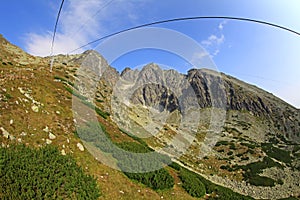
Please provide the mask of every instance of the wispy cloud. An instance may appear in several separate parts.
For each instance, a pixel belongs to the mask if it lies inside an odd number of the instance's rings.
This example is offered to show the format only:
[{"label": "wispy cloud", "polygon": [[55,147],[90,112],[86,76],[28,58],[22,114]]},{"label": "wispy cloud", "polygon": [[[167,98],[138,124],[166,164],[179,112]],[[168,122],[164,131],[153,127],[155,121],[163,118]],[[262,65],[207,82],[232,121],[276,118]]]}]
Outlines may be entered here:
[{"label": "wispy cloud", "polygon": [[220,36],[219,37],[213,34],[209,36],[208,39],[201,42],[202,44],[208,47],[211,46],[216,45],[220,45],[224,42],[225,38],[225,36],[223,34]]},{"label": "wispy cloud", "polygon": [[219,54],[220,52],[221,45],[225,42],[225,37],[223,33],[223,31],[224,27],[227,22],[226,21],[222,21],[218,26],[219,34],[212,34],[206,39],[202,41],[201,42],[201,43],[205,49],[209,52],[210,52],[210,56],[213,57]]},{"label": "wispy cloud", "polygon": [[[113,30],[117,30],[120,26],[138,19],[135,9],[138,9],[139,4],[132,1],[116,0],[86,0],[82,1],[74,0],[67,0],[61,14],[60,20],[58,26],[58,30],[56,34],[54,50],[54,54],[67,53],[87,43],[92,40],[100,37]],[[41,34],[34,32],[28,33],[25,38],[26,43],[25,47],[28,52],[34,55],[47,56],[50,54],[50,47],[53,33],[52,30],[48,30]],[[57,9],[52,11],[56,15]],[[83,51],[84,49],[78,50]]]},{"label": "wispy cloud", "polygon": [[223,29],[225,24],[227,24],[227,21],[223,21],[219,24],[218,28],[220,28],[218,29],[222,31]]}]

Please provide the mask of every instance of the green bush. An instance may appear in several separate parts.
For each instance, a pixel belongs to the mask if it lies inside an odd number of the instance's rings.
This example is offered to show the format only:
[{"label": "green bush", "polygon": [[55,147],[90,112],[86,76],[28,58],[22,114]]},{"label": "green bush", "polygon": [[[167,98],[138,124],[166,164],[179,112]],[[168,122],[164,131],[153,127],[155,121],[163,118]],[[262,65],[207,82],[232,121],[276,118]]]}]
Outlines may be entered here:
[{"label": "green bush", "polygon": [[[135,180],[153,189],[158,190],[167,189],[173,187],[174,183],[173,177],[163,168],[164,164],[171,163],[170,159],[168,156],[155,152],[145,144],[141,144],[137,142],[126,142],[116,143],[112,142],[110,136],[102,125],[95,122],[89,122],[84,126],[80,127],[77,133],[81,139],[94,144],[98,148],[107,153],[110,153],[117,161],[117,163],[120,168],[128,178]],[[133,169],[138,172],[141,171],[146,171],[149,169],[160,169],[152,172],[140,173],[130,173]],[[99,128],[99,124],[102,130],[101,132]]]},{"label": "green bush", "polygon": [[220,169],[226,170],[230,172],[234,171],[233,170],[229,165],[222,165],[221,164]]},{"label": "green bush", "polygon": [[290,155],[290,152],[285,150],[280,149],[276,147],[269,143],[264,143],[263,145],[262,143],[262,148],[265,153],[269,156],[278,160],[285,163],[291,163],[292,159]]},{"label": "green bush", "polygon": [[[242,195],[238,193],[234,192],[230,189],[217,185],[197,174],[186,169],[182,168],[182,170],[180,170],[180,178],[182,177],[186,177],[186,181],[182,183],[183,188],[190,194],[195,197],[201,197],[206,193],[210,194],[214,193],[219,197],[216,197],[216,199],[221,200],[252,200],[253,198],[251,197]],[[200,184],[198,183],[201,182]]]},{"label": "green bush", "polygon": [[252,185],[259,186],[266,186],[264,187],[268,186],[271,187],[275,186],[275,180],[272,179],[267,177],[256,175],[254,176],[248,177],[249,182],[248,180],[248,182]]},{"label": "green bush", "polygon": [[151,150],[152,150],[147,144],[145,141],[140,138],[136,136],[131,133],[130,133],[123,129],[119,128],[119,130],[125,134],[141,144],[142,145],[150,149]]},{"label": "green bush", "polygon": [[147,186],[155,190],[160,190],[172,188],[174,185],[174,180],[172,176],[168,173],[168,171],[163,168],[152,172],[142,173],[129,173],[125,172],[125,175],[129,178],[137,181],[142,183]]},{"label": "green bush", "polygon": [[89,122],[85,124],[78,127],[76,136],[77,135],[83,140],[87,142],[93,143],[94,145],[95,146],[104,152],[109,153],[113,153],[114,145],[111,140],[111,138],[110,136],[103,125],[97,122]]},{"label": "green bush", "polygon": [[205,186],[200,180],[198,175],[190,171],[183,169],[180,170],[180,175],[179,175],[182,182],[182,186],[191,196],[196,197],[200,197],[204,196],[206,192]]},{"label": "green bush", "polygon": [[69,87],[65,86],[65,89],[71,94],[77,97],[82,100],[86,101],[87,99],[88,98],[78,93]]},{"label": "green bush", "polygon": [[8,147],[6,148],[0,148],[0,198],[16,200],[21,199],[97,199],[100,195],[95,179],[89,175],[85,175],[83,171],[70,156],[62,156],[58,150],[51,146],[47,146],[40,149],[31,149],[22,145]]},{"label": "green bush", "polygon": [[[113,157],[117,159],[117,163],[121,170],[125,172],[128,177],[136,180],[154,189],[162,189],[169,188],[170,184],[165,185],[164,180],[169,182],[169,179],[172,178],[168,173],[168,172],[163,169],[164,166],[172,162],[168,156],[167,156],[154,151],[146,146],[140,144],[135,142],[123,142],[121,143],[115,143],[115,145],[120,148],[116,148],[112,151]],[[151,172],[148,173],[149,170],[155,170],[155,173],[161,174],[161,179]],[[135,174],[130,172],[147,172],[145,173],[139,173]],[[158,170],[155,169],[162,169]]]},{"label": "green bush", "polygon": [[9,94],[7,93],[4,95],[6,99],[11,99],[13,97]]},{"label": "green bush", "polygon": [[272,158],[267,157],[263,157],[265,158],[261,161],[256,162],[241,166],[235,166],[234,169],[243,169],[244,172],[243,177],[244,175],[244,180],[253,185],[260,186],[274,186],[276,181],[272,179],[267,177],[259,176],[259,174],[263,172],[264,169],[274,167],[282,168],[282,166],[271,159]]},{"label": "green bush", "polygon": [[232,150],[236,150],[237,149],[234,143],[230,143],[230,147],[228,147]]},{"label": "green bush", "polygon": [[223,145],[228,145],[230,143],[227,141],[219,141],[214,145],[217,147]]},{"label": "green bush", "polygon": [[124,149],[124,150],[136,153],[147,153],[153,151],[152,149],[148,148],[148,147],[135,142],[123,142],[121,143],[116,143],[116,145],[120,148]]},{"label": "green bush", "polygon": [[[162,167],[164,162],[161,160],[168,160],[169,158],[164,155],[155,152],[147,146],[145,146],[139,143],[133,142],[124,142],[120,143],[114,143],[119,147],[127,152],[117,151],[113,152],[113,157],[117,158],[119,167],[125,171],[124,173],[128,178],[135,180],[155,190],[159,190],[172,188],[174,184],[173,177],[163,168],[152,172],[140,173],[132,173],[126,172],[127,168],[134,169],[143,169],[141,166],[144,166],[145,169],[150,166],[155,164]],[[151,151],[155,156],[147,156]],[[138,154],[131,154],[136,153]]]},{"label": "green bush", "polygon": [[178,164],[174,162],[173,161],[170,165],[169,163],[169,166],[178,171],[180,171],[180,170],[182,167]]}]

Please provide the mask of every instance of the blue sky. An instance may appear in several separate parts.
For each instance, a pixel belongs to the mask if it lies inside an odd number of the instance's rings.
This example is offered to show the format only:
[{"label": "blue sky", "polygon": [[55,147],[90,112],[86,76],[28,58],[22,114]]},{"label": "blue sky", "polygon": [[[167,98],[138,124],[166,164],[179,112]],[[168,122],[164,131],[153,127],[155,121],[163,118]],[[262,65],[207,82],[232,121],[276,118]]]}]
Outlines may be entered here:
[{"label": "blue sky", "polygon": [[[226,16],[252,18],[278,24],[300,32],[300,0],[254,0],[250,1],[228,0],[165,0],[161,1],[155,0],[65,0],[60,21],[58,27],[54,50],[55,53],[67,53],[88,42],[114,32],[134,26],[155,21],[181,17],[204,16]],[[227,20],[195,20],[156,25],[155,27],[167,28],[183,34],[191,38],[197,42],[207,51],[219,70],[269,91],[300,109],[300,55],[300,37],[274,27],[246,22]],[[1,2],[0,25],[0,32],[11,42],[32,54],[45,56],[50,54],[50,48],[52,33],[58,9],[61,1],[57,0],[48,1],[44,0],[5,0]],[[122,56],[111,64],[119,70],[127,66],[132,67],[150,62],[156,62],[176,68],[184,67],[189,68],[184,59],[164,51],[147,49],[134,51]],[[86,48],[94,48],[97,46],[90,46]]]}]

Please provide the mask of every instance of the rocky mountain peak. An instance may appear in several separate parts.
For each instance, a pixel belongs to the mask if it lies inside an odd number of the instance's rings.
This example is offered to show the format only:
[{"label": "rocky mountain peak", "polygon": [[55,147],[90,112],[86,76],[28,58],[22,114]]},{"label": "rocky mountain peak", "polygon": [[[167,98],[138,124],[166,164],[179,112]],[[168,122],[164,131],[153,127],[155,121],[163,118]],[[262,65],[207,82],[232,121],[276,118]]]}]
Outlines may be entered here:
[{"label": "rocky mountain peak", "polygon": [[127,67],[121,72],[121,77],[130,71],[131,71],[131,68]]}]

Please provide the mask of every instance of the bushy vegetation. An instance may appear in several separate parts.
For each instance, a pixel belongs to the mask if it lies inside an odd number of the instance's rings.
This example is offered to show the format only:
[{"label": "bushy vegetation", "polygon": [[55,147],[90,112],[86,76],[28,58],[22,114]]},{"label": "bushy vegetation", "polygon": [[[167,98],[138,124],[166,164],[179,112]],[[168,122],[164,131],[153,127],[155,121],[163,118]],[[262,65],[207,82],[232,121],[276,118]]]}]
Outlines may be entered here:
[{"label": "bushy vegetation", "polygon": [[221,164],[220,169],[226,170],[230,172],[234,171],[234,169],[228,165],[222,165]]},{"label": "bushy vegetation", "polygon": [[180,172],[180,178],[182,182],[182,186],[191,196],[196,197],[200,197],[204,196],[206,192],[205,186],[200,180],[198,175],[185,169],[181,169]]},{"label": "bushy vegetation", "polygon": [[300,150],[300,145],[295,145],[293,148],[292,152],[294,153]]},{"label": "bushy vegetation", "polygon": [[264,143],[263,145],[262,143],[262,148],[265,153],[269,156],[275,159],[288,164],[289,163],[291,163],[292,159],[290,155],[290,152],[288,151],[283,150],[276,147],[269,143]]},{"label": "bushy vegetation", "polygon": [[217,147],[223,145],[228,145],[230,143],[227,141],[219,141],[214,145]]},{"label": "bushy vegetation", "polygon": [[14,200],[23,199],[97,199],[100,195],[96,182],[94,178],[84,173],[83,171],[70,156],[62,156],[58,150],[55,147],[47,146],[40,149],[31,149],[22,145],[8,147],[6,148],[0,148],[0,199],[10,199]]},{"label": "bushy vegetation", "polygon": [[260,186],[264,186],[268,187],[267,186],[271,187],[275,186],[276,181],[268,177],[257,175],[255,175],[251,177],[248,177],[248,181],[251,185]]},{"label": "bushy vegetation", "polygon": [[[242,195],[238,193],[234,192],[230,189],[217,185],[206,179],[200,175],[190,171],[173,162],[169,166],[178,171],[181,179],[183,183],[182,182],[182,187],[190,194],[203,194],[202,197],[205,193],[210,194],[212,194],[213,195],[209,198],[211,199],[226,200],[230,199],[231,200],[252,200],[253,198],[251,197]],[[199,187],[196,186],[190,183],[198,184],[197,183],[201,182]],[[182,177],[186,177],[183,180]],[[202,186],[203,184],[204,188]],[[204,194],[203,191],[205,192]]]},{"label": "bushy vegetation", "polygon": [[87,97],[84,96],[78,93],[69,87],[65,86],[65,89],[71,94],[77,97],[82,100],[87,100]]},{"label": "bushy vegetation", "polygon": [[[120,143],[116,143],[117,146],[126,151],[117,151],[113,152],[113,156],[118,159],[118,166],[124,171],[125,175],[132,179],[136,180],[155,190],[160,189],[167,189],[173,187],[174,183],[173,177],[162,167],[166,164],[171,162],[169,157],[155,152],[147,146],[134,142],[124,142]],[[154,171],[148,172],[146,171],[151,170],[154,169],[158,169]],[[140,171],[141,172],[145,171],[145,173],[135,173]],[[135,170],[137,172],[130,173]]]},{"label": "bushy vegetation", "polygon": [[172,176],[168,173],[168,171],[163,168],[155,171],[143,173],[131,173],[125,172],[125,175],[129,178],[137,181],[142,183],[147,186],[155,190],[160,190],[172,188],[174,184],[174,180]]},{"label": "bushy vegetation", "polygon": [[142,145],[143,145],[148,148],[151,149],[147,144],[145,141],[138,137],[130,133],[125,130],[120,128],[119,130],[136,141]]},{"label": "bushy vegetation", "polygon": [[[112,155],[117,161],[118,167],[123,171],[125,175],[132,179],[144,184],[149,187],[155,189],[165,189],[170,188],[174,185],[174,181],[172,176],[163,168],[165,164],[171,163],[170,158],[167,156],[156,152],[143,143],[135,142],[128,142],[116,143],[111,140],[110,136],[107,132],[105,128],[96,122],[91,122],[85,125],[79,129],[78,134],[80,138],[88,142],[90,142],[103,151]],[[102,127],[100,132],[99,125]],[[147,172],[150,170],[152,172]]]},{"label": "bushy vegetation", "polygon": [[6,92],[3,96],[5,97],[1,99],[3,100],[1,101],[6,102],[13,98],[11,94],[7,93]]},{"label": "bushy vegetation", "polygon": [[178,171],[180,171],[180,170],[182,167],[178,164],[174,162],[170,163],[172,164],[169,164],[170,167]]},{"label": "bushy vegetation", "polygon": [[272,179],[267,177],[262,176],[258,175],[263,172],[264,169],[274,167],[282,168],[282,166],[278,163],[277,163],[270,158],[268,157],[263,157],[265,158],[261,161],[256,162],[241,166],[236,166],[233,168],[238,169],[242,169],[244,170],[244,174],[243,174],[245,181],[253,185],[260,186],[271,186],[271,187],[275,185],[276,181]]},{"label": "bushy vegetation", "polygon": [[104,152],[108,153],[112,153],[114,147],[109,134],[106,131],[105,127],[100,124],[101,123],[95,122],[90,122],[77,128],[76,136],[77,135],[83,140],[87,142],[93,143],[94,147],[95,146]]},{"label": "bushy vegetation", "polygon": [[232,150],[236,150],[237,149],[234,143],[232,141],[229,145],[229,149]]},{"label": "bushy vegetation", "polygon": [[[155,152],[147,146],[134,142],[123,142],[121,143],[116,143],[117,146],[126,151],[122,152],[122,151],[115,152],[114,157],[118,158],[119,164],[118,162],[119,167],[125,171],[125,175],[131,179],[138,181],[151,188],[155,190],[159,190],[171,188],[173,187],[174,183],[173,177],[162,167],[165,162],[170,162],[168,157],[164,155]],[[126,172],[135,169],[143,171],[147,171],[147,167],[149,169],[153,169],[157,168],[158,170],[142,173],[134,173]]]},{"label": "bushy vegetation", "polygon": [[253,200],[253,198],[251,197],[242,195],[222,186],[217,185],[199,175],[198,176],[199,178],[204,185],[205,185],[206,193],[210,194],[214,194],[212,198],[209,199],[226,200]]},{"label": "bushy vegetation", "polygon": [[[56,80],[59,80],[60,81],[68,84],[73,87],[75,86],[74,83],[73,83],[69,81],[64,78],[58,76],[54,76],[55,81]],[[67,78],[67,77],[66,76],[66,78]]]},{"label": "bushy vegetation", "polygon": [[124,150],[136,153],[145,153],[152,152],[153,150],[147,146],[145,146],[135,142],[123,142],[121,143],[116,143],[116,145],[120,148],[124,149]]}]

